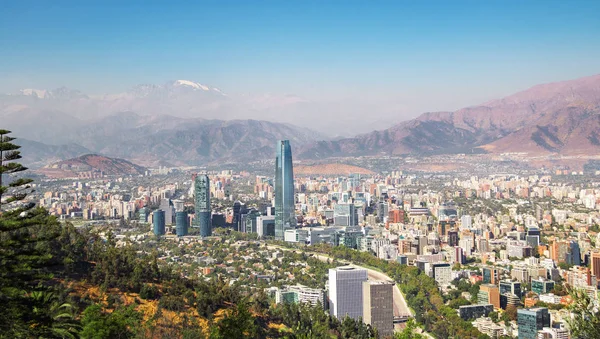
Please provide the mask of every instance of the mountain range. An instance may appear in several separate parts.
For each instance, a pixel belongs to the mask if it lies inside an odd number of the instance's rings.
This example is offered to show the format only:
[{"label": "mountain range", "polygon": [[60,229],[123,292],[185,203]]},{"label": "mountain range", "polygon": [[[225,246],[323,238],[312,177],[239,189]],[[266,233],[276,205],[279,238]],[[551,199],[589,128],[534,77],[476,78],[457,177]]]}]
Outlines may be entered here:
[{"label": "mountain range", "polygon": [[[532,155],[597,155],[600,149],[600,74],[579,79],[539,85],[501,99],[453,111],[425,113],[414,119],[395,124],[389,128],[347,138],[327,140],[327,136],[309,129],[279,122],[229,118],[243,106],[247,109],[272,110],[288,105],[309,110],[310,106],[297,97],[265,97],[232,101],[230,96],[217,88],[186,80],[179,80],[160,85],[139,85],[124,93],[114,95],[92,96],[64,88],[50,91],[26,89],[10,95],[0,95],[0,116],[3,128],[11,129],[19,139],[32,164],[39,165],[88,153],[94,153],[128,159],[145,166],[162,165],[201,165],[213,162],[242,162],[272,157],[276,139],[290,139],[294,147],[294,157],[298,159],[318,159],[336,156],[469,153],[496,153],[523,152]],[[286,121],[275,116],[274,121]]]},{"label": "mountain range", "polygon": [[451,112],[435,112],[425,113],[414,119],[397,124],[387,129],[333,141],[322,141],[303,147],[299,153],[300,157],[313,158],[336,156],[369,155],[381,154],[390,155],[410,154],[479,153],[485,152],[496,153],[523,152],[532,155],[560,154],[565,155],[597,155],[600,151],[600,75],[596,75],[574,80],[538,85],[529,89],[501,99]]}]

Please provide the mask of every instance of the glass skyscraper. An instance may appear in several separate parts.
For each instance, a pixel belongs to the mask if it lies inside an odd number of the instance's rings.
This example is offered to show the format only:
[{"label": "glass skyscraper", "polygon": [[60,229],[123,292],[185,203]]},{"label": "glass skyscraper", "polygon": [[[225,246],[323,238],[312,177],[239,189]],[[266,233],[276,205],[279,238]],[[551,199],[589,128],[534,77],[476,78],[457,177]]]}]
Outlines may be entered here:
[{"label": "glass skyscraper", "polygon": [[195,223],[200,227],[200,236],[205,237],[212,235],[211,214],[210,193],[210,181],[208,175],[196,175],[194,182],[195,206]]},{"label": "glass skyscraper", "polygon": [[550,327],[550,316],[547,308],[543,308],[539,308],[525,309],[518,309],[517,313],[518,335],[518,339],[537,339],[537,332],[545,327]]},{"label": "glass skyscraper", "polygon": [[295,204],[294,183],[292,157],[292,153],[290,144],[288,140],[282,140],[277,142],[276,152],[275,175],[275,186],[274,190],[275,196],[275,239],[284,240],[284,233],[285,229],[296,227]]},{"label": "glass skyscraper", "polygon": [[166,234],[165,233],[165,213],[164,211],[159,209],[153,212],[153,228],[154,234],[158,236]]}]

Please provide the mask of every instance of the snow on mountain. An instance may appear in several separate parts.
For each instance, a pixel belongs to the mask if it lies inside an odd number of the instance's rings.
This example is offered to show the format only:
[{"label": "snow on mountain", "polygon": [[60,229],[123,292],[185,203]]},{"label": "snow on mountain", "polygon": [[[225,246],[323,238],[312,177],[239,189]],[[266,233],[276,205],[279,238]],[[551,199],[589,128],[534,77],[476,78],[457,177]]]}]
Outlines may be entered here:
[{"label": "snow on mountain", "polygon": [[35,96],[39,98],[45,98],[48,92],[47,90],[33,89],[22,89],[19,91],[21,95],[30,96]]},{"label": "snow on mountain", "polygon": [[195,89],[200,89],[205,91],[209,91],[211,89],[210,88],[202,84],[187,80],[176,80],[174,83],[175,86],[186,86],[191,87]]}]

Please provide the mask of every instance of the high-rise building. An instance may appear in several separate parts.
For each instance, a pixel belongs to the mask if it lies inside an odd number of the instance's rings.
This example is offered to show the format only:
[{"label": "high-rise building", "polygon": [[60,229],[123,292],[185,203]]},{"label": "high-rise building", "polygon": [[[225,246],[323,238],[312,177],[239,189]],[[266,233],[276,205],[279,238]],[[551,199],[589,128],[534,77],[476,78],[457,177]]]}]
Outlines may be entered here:
[{"label": "high-rise building", "polygon": [[536,339],[538,331],[543,329],[545,327],[550,327],[550,316],[547,308],[543,308],[539,308],[523,309],[518,309],[517,313],[518,335],[518,339]]},{"label": "high-rise building", "polygon": [[539,294],[543,294],[551,292],[554,289],[555,283],[553,280],[547,280],[543,278],[539,277],[541,278],[531,280],[531,290],[536,293]]},{"label": "high-rise building", "polygon": [[194,184],[195,204],[195,220],[200,229],[200,236],[204,237],[212,235],[211,215],[210,192],[210,181],[208,175],[196,175]]},{"label": "high-rise building", "polygon": [[358,226],[357,216],[357,212],[354,204],[339,203],[334,206],[334,226]]},{"label": "high-rise building", "polygon": [[184,211],[178,211],[180,212],[176,212],[176,232],[177,236],[186,236],[188,233],[188,213]]},{"label": "high-rise building", "polygon": [[153,222],[153,231],[156,236],[163,235],[165,234],[165,212],[162,210],[157,210],[153,212],[152,220]]},{"label": "high-rise building", "polygon": [[328,278],[330,310],[331,314],[339,319],[343,319],[346,316],[356,319],[363,316],[363,290],[362,283],[367,280],[367,270],[350,266],[340,267],[329,269],[329,273]]},{"label": "high-rise building", "polygon": [[449,263],[438,262],[440,263],[435,263],[431,264],[432,274],[437,283],[441,285],[449,284],[452,280],[452,269]]},{"label": "high-rise building", "polygon": [[162,198],[160,203],[159,205],[159,209],[163,210],[165,214],[165,225],[172,225],[174,217],[175,211],[173,204],[171,200],[171,199],[166,198]]},{"label": "high-rise building", "polygon": [[497,283],[498,275],[498,271],[496,268],[490,267],[486,267],[482,268],[483,283],[486,284],[495,284]]},{"label": "high-rise building", "polygon": [[480,290],[478,294],[478,304],[493,304],[495,309],[500,309],[500,297],[499,290],[498,286],[491,284],[483,284],[480,286]]},{"label": "high-rise building", "polygon": [[516,295],[520,297],[521,295],[521,283],[516,281],[506,280],[504,280],[499,282],[499,293],[501,294],[510,293]]},{"label": "high-rise building", "polygon": [[363,289],[362,293],[363,297],[362,303],[363,307],[363,321],[377,329],[380,337],[385,337],[392,336],[394,331],[393,316],[393,282],[389,281],[364,281],[362,284]]},{"label": "high-rise building", "polygon": [[591,255],[590,259],[591,267],[591,274],[595,276],[597,279],[597,281],[600,281],[600,252],[592,252]]},{"label": "high-rise building", "polygon": [[275,196],[275,238],[283,241],[285,229],[296,227],[295,205],[294,183],[292,157],[292,153],[290,144],[288,140],[281,140],[277,142],[275,170],[275,186],[274,190]]}]

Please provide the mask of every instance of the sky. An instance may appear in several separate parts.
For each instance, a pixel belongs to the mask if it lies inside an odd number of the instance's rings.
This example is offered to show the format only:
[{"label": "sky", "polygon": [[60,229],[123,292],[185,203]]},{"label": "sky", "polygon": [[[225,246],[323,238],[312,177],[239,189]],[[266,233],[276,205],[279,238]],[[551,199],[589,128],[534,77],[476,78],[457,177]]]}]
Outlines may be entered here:
[{"label": "sky", "polygon": [[169,80],[188,79],[218,87],[228,93],[291,94],[329,105],[375,107],[382,119],[404,119],[429,110],[452,110],[508,95],[540,83],[572,79],[600,73],[600,1],[512,1],[422,1],[410,0],[378,1],[330,0],[216,1],[33,1],[5,0],[0,13],[0,92],[13,92],[21,88],[53,88],[64,86],[92,94],[121,92],[141,83],[161,84]]}]

